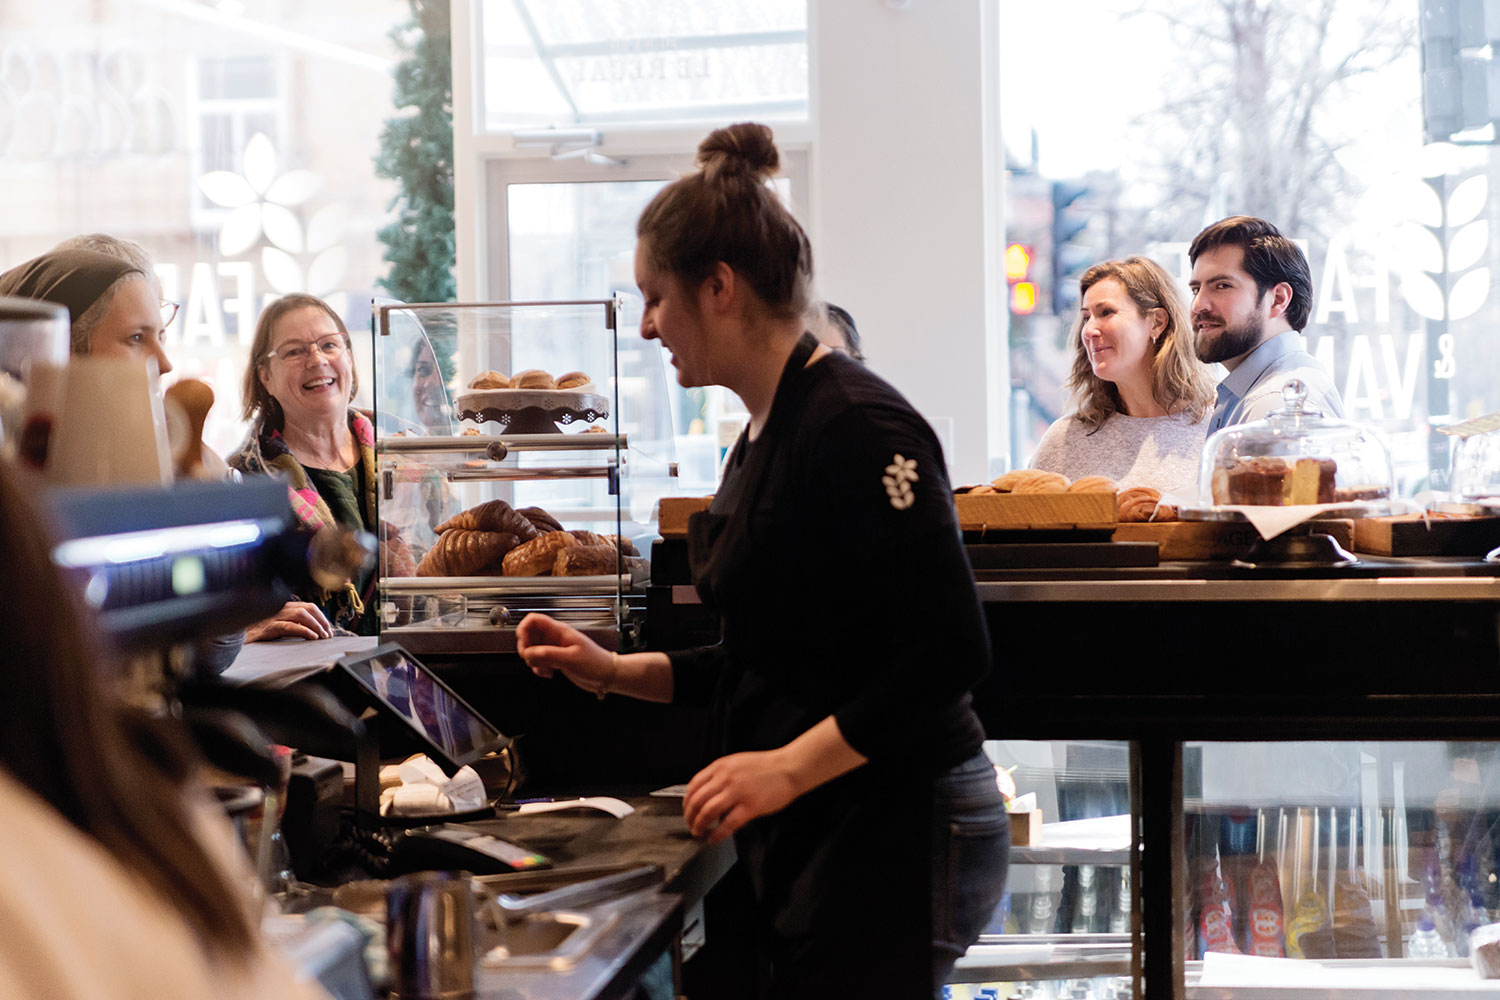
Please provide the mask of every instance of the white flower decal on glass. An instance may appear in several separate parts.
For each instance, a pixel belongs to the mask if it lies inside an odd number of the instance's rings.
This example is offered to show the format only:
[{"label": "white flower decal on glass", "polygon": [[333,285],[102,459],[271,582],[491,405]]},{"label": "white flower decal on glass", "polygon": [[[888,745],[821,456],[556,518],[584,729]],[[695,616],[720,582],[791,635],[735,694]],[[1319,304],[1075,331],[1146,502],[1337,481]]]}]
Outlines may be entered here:
[{"label": "white flower decal on glass", "polygon": [[910,485],[917,482],[916,459],[906,459],[899,453],[894,455],[892,463],[886,467],[882,481],[893,508],[897,510],[908,510],[914,504],[915,496]]},{"label": "white flower decal on glass", "polygon": [[[1433,320],[1466,318],[1478,312],[1489,299],[1491,281],[1490,268],[1482,265],[1490,241],[1489,222],[1482,216],[1488,201],[1488,177],[1478,172],[1449,186],[1448,175],[1440,174],[1413,185],[1409,192],[1416,220],[1403,226],[1399,251],[1402,262],[1401,291],[1408,304],[1422,317]],[[1447,285],[1446,299],[1439,278]],[[1439,188],[1447,193],[1446,202]]]},{"label": "white flower decal on glass", "polygon": [[[230,210],[219,231],[219,251],[225,258],[245,255],[264,239],[269,244],[260,248],[261,269],[268,284],[279,294],[305,291],[326,296],[342,282],[348,263],[348,252],[341,244],[348,215],[346,206],[335,202],[315,211],[305,230],[296,210],[307,203],[322,187],[321,178],[312,171],[296,169],[278,173],[278,155],[267,135],[257,132],[247,143],[243,157],[243,175],[227,171],[212,171],[198,178],[200,190],[215,205]],[[306,265],[298,258],[312,254],[312,260]]]}]

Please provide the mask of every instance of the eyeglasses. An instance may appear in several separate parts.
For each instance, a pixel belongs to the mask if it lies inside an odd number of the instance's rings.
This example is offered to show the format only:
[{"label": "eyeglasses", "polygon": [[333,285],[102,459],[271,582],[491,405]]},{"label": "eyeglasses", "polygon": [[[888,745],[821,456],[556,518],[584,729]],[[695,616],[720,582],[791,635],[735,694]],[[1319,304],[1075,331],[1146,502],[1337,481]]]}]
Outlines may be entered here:
[{"label": "eyeglasses", "polygon": [[180,307],[179,303],[168,300],[160,300],[159,303],[161,311],[161,325],[163,329],[171,325],[177,314]]},{"label": "eyeglasses", "polygon": [[343,355],[347,348],[346,341],[342,335],[332,335],[313,342],[292,342],[266,353],[267,360],[278,358],[288,364],[294,365],[302,363],[308,358],[310,350],[315,348],[325,360],[332,361]]}]

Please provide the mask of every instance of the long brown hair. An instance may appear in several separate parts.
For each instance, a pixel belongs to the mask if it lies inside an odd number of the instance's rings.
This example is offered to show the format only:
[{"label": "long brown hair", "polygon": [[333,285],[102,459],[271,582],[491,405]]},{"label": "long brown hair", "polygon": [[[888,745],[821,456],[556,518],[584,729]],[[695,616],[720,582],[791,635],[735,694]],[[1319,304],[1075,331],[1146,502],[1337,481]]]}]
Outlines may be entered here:
[{"label": "long brown hair", "polygon": [[6,695],[0,717],[0,765],[138,877],[197,934],[207,952],[240,962],[252,954],[254,929],[242,897],[195,835],[186,783],[194,762],[184,735],[170,720],[150,718],[126,706],[111,681],[95,625],[81,604],[80,596],[52,564],[44,517],[32,504],[12,465],[0,460],[0,564],[7,568],[0,580],[0,601],[8,612],[6,641],[0,645],[0,668],[6,679]]},{"label": "long brown hair", "polygon": [[258,319],[242,385],[243,418],[248,421],[255,419],[259,413],[278,426],[282,416],[280,407],[261,382],[258,375],[260,367],[266,363],[266,355],[273,349],[272,340],[277,322],[288,314],[303,308],[318,308],[332,318],[337,328],[343,335],[351,356],[351,400],[358,391],[358,371],[352,359],[352,342],[342,318],[323,300],[313,295],[302,293],[293,293],[277,299],[265,306]]},{"label": "long brown hair", "polygon": [[769,127],[754,123],[739,123],[711,132],[698,147],[697,171],[680,178],[659,191],[638,218],[637,235],[654,267],[677,278],[686,288],[700,284],[721,260],[742,276],[776,319],[801,317],[809,305],[813,253],[804,230],[767,182],[779,169],[780,158]]},{"label": "long brown hair", "polygon": [[[1080,278],[1080,302],[1092,286],[1106,279],[1118,280],[1142,314],[1157,307],[1166,311],[1167,324],[1155,342],[1152,363],[1152,396],[1170,415],[1187,415],[1196,423],[1210,411],[1215,399],[1215,389],[1206,367],[1197,359],[1192,331],[1181,295],[1170,277],[1158,263],[1140,255],[1093,265]],[[1075,358],[1067,385],[1072,392],[1079,419],[1092,431],[1098,429],[1112,413],[1121,412],[1122,404],[1115,385],[1094,374],[1082,337],[1084,322],[1081,311],[1072,324],[1071,338],[1075,348]]]}]

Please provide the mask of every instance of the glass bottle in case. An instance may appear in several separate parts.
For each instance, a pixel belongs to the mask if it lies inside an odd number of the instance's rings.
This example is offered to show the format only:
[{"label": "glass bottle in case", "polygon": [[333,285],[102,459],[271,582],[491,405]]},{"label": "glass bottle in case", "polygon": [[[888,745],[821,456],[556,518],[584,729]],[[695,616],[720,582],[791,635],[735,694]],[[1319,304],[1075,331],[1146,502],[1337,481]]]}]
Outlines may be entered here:
[{"label": "glass bottle in case", "polygon": [[381,634],[418,652],[486,652],[514,648],[514,628],[529,611],[544,611],[585,631],[609,647],[629,648],[646,577],[655,498],[668,492],[675,470],[664,372],[657,344],[632,338],[619,342],[619,299],[537,303],[377,304],[372,314],[376,347],[377,454],[380,466]]}]

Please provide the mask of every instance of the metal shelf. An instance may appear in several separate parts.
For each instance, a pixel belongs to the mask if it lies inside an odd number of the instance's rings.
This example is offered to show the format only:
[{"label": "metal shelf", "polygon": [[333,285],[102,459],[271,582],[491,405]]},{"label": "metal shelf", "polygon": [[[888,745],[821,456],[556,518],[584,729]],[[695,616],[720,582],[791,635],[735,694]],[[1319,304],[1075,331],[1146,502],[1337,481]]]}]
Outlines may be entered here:
[{"label": "metal shelf", "polygon": [[614,475],[617,468],[613,462],[599,466],[560,466],[525,468],[453,468],[429,467],[441,472],[449,481],[514,481],[580,479],[607,479]]},{"label": "metal shelf", "polygon": [[1027,846],[1013,846],[1010,850],[1010,862],[1014,865],[1068,865],[1125,866],[1130,864],[1130,851],[1129,847],[1114,849],[1099,849],[1068,847]]},{"label": "metal shelf", "polygon": [[1131,973],[1130,935],[1126,934],[1080,934],[1076,935],[985,935],[962,956],[946,982],[953,983],[1014,982],[1082,978],[1111,975],[1128,977]]},{"label": "metal shelf", "polygon": [[440,577],[434,576],[382,577],[379,582],[381,589],[392,594],[463,594],[467,596],[527,596],[550,597],[577,595],[613,595],[631,586],[631,578],[627,573],[622,575],[518,577],[484,576],[478,577]]},{"label": "metal shelf", "polygon": [[484,453],[491,444],[500,444],[510,452],[537,451],[570,451],[628,449],[628,435],[584,433],[574,434],[555,433],[548,434],[415,436],[384,438],[378,442],[377,449],[381,454],[424,454],[457,452],[472,453]]}]

